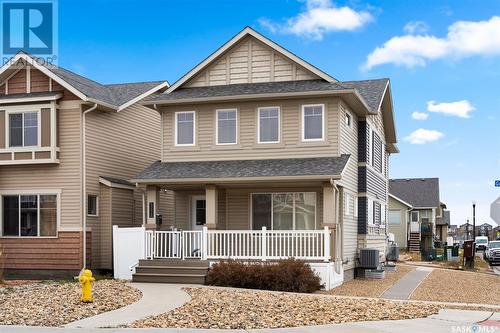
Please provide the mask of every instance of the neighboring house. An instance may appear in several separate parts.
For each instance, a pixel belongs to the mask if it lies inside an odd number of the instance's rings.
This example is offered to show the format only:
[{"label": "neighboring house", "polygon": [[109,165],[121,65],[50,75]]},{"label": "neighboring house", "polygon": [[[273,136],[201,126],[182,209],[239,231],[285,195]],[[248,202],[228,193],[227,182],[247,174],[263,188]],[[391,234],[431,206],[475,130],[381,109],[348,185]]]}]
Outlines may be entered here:
[{"label": "neighboring house", "polygon": [[487,223],[484,223],[477,226],[476,227],[476,236],[489,236],[490,233],[493,228],[493,226]]},{"label": "neighboring house", "polygon": [[[158,110],[162,117],[163,132],[161,161],[155,162],[131,180],[147,187],[148,227],[154,227],[160,192],[166,190],[174,192],[174,218],[170,225],[163,223],[163,229],[175,228],[192,231],[189,235],[198,235],[205,226],[208,233],[202,245],[186,245],[185,256],[206,258],[275,259],[290,256],[313,260],[323,260],[340,272],[344,269],[346,279],[353,276],[359,248],[378,248],[383,257],[386,246],[386,230],[387,182],[389,154],[398,152],[397,148],[389,80],[339,81],[250,28],[245,28],[180,79],[163,93],[147,98],[142,104]],[[180,252],[154,248],[153,258],[180,257]],[[268,235],[267,246],[260,243],[265,231]],[[328,239],[322,237],[326,226]]]},{"label": "neighboring house", "polygon": [[6,271],[20,275],[67,275],[76,273],[83,267],[98,269],[112,269],[112,253],[111,226],[115,224],[127,226],[143,224],[142,194],[134,185],[126,181],[160,156],[160,115],[156,112],[135,102],[168,87],[167,82],[152,82],[103,85],[56,66],[44,65],[42,61],[24,53],[19,53],[0,70],[0,245],[4,251],[2,264]]},{"label": "neighboring house", "polygon": [[457,239],[457,236],[458,226],[456,225],[449,225],[448,236],[453,238],[454,243]]},{"label": "neighboring house", "polygon": [[500,226],[496,226],[490,231],[489,236],[489,240],[496,240],[500,239]]},{"label": "neighboring house", "polygon": [[444,215],[446,206],[440,202],[439,195],[439,178],[416,178],[414,179],[391,179],[389,182],[389,232],[394,233],[396,242],[402,247],[406,247],[411,251],[417,251],[434,248],[434,240],[446,241],[447,227],[449,224],[449,213]]},{"label": "neighboring house", "polygon": [[456,236],[456,240],[461,241],[462,241],[474,238],[473,237],[473,224],[467,222],[467,223],[460,225],[457,230]]}]

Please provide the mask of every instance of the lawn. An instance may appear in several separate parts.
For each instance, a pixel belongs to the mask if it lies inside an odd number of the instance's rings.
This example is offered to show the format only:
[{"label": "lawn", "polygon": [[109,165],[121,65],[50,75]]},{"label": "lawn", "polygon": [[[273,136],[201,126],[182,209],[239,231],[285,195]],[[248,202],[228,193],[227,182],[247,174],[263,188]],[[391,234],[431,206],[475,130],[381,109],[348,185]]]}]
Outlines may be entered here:
[{"label": "lawn", "polygon": [[96,315],[100,313],[110,311],[138,301],[142,296],[140,291],[127,285],[123,282],[112,280],[101,280],[94,283],[94,302],[86,304],[80,302],[81,288],[79,283],[66,281],[44,282],[0,288],[0,325],[16,325],[59,326],[77,320]]},{"label": "lawn", "polygon": [[471,272],[441,269],[434,269],[412,294],[410,299],[415,300],[437,301],[444,302],[476,303],[500,305],[500,277],[495,275],[482,273]]},{"label": "lawn", "polygon": [[422,318],[438,312],[441,306],[425,304],[394,302],[386,300],[368,299],[350,299],[324,295],[312,295],[276,292],[242,290],[214,288],[184,288],[193,297],[188,303],[167,313],[134,322],[130,327],[141,328],[167,328],[240,329],[280,328],[328,324],[359,321],[394,320],[403,319]]},{"label": "lawn", "polygon": [[327,293],[334,295],[367,297],[380,297],[384,291],[391,287],[401,278],[409,272],[415,269],[415,267],[398,264],[397,267],[397,272],[386,272],[386,276],[385,279],[354,279],[346,282],[340,286],[329,291]]}]

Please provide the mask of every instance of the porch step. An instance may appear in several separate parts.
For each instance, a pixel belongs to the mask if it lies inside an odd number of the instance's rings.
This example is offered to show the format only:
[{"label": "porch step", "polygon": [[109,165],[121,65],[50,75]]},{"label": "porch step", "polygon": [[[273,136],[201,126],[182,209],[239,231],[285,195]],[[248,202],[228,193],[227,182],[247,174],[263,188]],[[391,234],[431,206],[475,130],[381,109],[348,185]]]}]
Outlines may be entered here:
[{"label": "porch step", "polygon": [[183,275],[181,274],[190,275],[201,275],[206,276],[208,269],[208,267],[202,267],[188,266],[184,267],[180,266],[144,266],[140,265],[136,267],[136,273],[153,274],[176,274]]},{"label": "porch step", "polygon": [[209,268],[209,262],[205,260],[193,259],[182,260],[180,259],[155,259],[151,260],[145,259],[141,259],[139,262],[139,266],[146,266],[179,267],[200,267]]},{"label": "porch step", "polygon": [[191,284],[204,284],[205,280],[206,274],[166,274],[144,273],[134,273],[132,280],[134,282],[161,283],[168,283]]}]

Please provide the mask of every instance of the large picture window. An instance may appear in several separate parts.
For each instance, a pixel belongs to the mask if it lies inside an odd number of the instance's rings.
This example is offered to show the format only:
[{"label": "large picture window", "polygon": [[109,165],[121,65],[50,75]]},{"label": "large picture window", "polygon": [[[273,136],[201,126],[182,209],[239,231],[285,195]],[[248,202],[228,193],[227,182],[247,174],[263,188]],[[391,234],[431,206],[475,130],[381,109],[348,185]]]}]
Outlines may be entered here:
[{"label": "large picture window", "polygon": [[287,193],[262,193],[252,194],[252,217],[253,229],[258,230],[264,226],[270,230],[316,230],[316,193],[312,192],[296,192],[289,192]]},{"label": "large picture window", "polygon": [[237,110],[233,109],[229,110],[216,110],[217,119],[216,136],[218,146],[219,145],[237,144]]},{"label": "large picture window", "polygon": [[302,108],[302,141],[319,141],[324,140],[324,105],[319,104],[317,105],[304,105]]},{"label": "large picture window", "polygon": [[195,145],[195,111],[189,111],[187,112],[175,112],[175,144],[179,146],[191,146]]},{"label": "large picture window", "polygon": [[49,194],[39,194],[19,195],[2,195],[2,236],[32,237],[43,236],[56,236],[57,230],[57,195]]},{"label": "large picture window", "polygon": [[263,107],[258,109],[258,143],[278,143],[280,140],[280,107]]},{"label": "large picture window", "polygon": [[24,112],[20,113],[13,113],[9,114],[9,147],[29,147],[38,145],[38,112]]}]

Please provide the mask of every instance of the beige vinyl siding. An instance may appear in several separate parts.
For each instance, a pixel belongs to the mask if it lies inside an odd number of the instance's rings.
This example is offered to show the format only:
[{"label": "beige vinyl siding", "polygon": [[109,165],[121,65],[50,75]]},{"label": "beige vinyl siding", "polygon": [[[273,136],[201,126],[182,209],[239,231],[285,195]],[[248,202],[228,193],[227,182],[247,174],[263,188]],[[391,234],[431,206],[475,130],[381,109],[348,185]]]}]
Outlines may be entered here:
[{"label": "beige vinyl siding", "polygon": [[388,224],[388,233],[393,233],[395,237],[395,242],[402,248],[407,248],[407,227],[408,229],[407,223],[408,207],[396,200],[389,196],[389,204],[388,211],[394,211],[399,212],[400,216],[400,225],[392,224]]},{"label": "beige vinyl siding", "polygon": [[[339,98],[330,98],[317,98],[278,100],[274,100],[255,102],[204,104],[185,106],[171,106],[162,108],[163,115],[164,144],[163,161],[190,161],[213,160],[282,158],[305,157],[339,156],[338,111]],[[305,104],[325,104],[326,111],[325,142],[301,142],[301,107]],[[257,108],[265,106],[280,106],[281,138],[280,144],[257,144]],[[215,141],[215,117],[216,109],[238,108],[238,145],[216,146]],[[174,143],[175,119],[174,113],[178,111],[196,111],[195,137],[196,145],[192,147],[176,147]]]},{"label": "beige vinyl siding", "polygon": [[[1,167],[0,176],[0,188],[12,190],[32,190],[36,193],[36,189],[61,189],[61,215],[60,219],[61,229],[81,227],[81,215],[80,206],[81,190],[80,181],[81,177],[80,160],[80,131],[81,111],[79,107],[77,108],[58,109],[59,119],[58,129],[60,140],[60,164],[28,165],[6,165]],[[75,107],[75,103],[71,103],[73,107]],[[62,103],[61,107],[65,107]]]},{"label": "beige vinyl siding", "polygon": [[222,85],[228,84],[251,83],[281,81],[319,79],[319,77],[287,58],[286,58],[253,37],[247,37],[228,50],[192,79],[186,83],[183,87],[196,87]]},{"label": "beige vinyl siding", "polygon": [[379,251],[379,256],[381,260],[385,260],[385,256],[387,244],[386,237],[385,235],[374,235],[366,234],[364,235],[358,235],[358,247],[361,248],[369,248],[378,249]]}]

